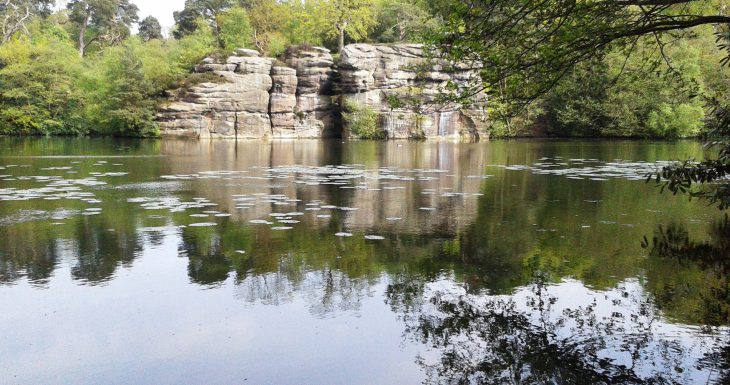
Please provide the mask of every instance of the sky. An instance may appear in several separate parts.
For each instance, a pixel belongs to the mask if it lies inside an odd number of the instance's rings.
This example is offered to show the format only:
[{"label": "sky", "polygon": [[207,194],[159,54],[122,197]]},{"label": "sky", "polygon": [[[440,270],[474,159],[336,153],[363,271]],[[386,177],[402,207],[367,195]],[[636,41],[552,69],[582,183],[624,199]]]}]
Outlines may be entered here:
[{"label": "sky", "polygon": [[[183,10],[185,0],[131,0],[131,2],[137,5],[139,9],[139,16],[141,20],[148,16],[152,15],[158,19],[163,27],[163,30],[167,31],[174,26],[173,13],[175,11]],[[64,8],[67,1],[63,0],[57,0],[56,3],[58,8]]]},{"label": "sky", "polygon": [[141,20],[148,16],[152,15],[158,19],[163,27],[166,30],[174,26],[173,13],[175,11],[183,10],[185,0],[132,0],[132,2],[138,6],[140,19]]}]

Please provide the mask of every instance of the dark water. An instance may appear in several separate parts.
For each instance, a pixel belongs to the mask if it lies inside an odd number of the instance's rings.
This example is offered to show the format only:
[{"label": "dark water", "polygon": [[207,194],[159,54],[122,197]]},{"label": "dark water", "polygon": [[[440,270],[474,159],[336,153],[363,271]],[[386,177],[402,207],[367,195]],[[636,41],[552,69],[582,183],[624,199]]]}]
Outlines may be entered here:
[{"label": "dark water", "polygon": [[727,253],[730,236],[721,212],[685,198],[662,195],[642,178],[666,161],[701,155],[700,143],[521,141],[468,144],[441,142],[265,142],[123,141],[79,139],[0,139],[0,384],[412,384],[423,383],[721,383],[727,379],[729,293]]}]

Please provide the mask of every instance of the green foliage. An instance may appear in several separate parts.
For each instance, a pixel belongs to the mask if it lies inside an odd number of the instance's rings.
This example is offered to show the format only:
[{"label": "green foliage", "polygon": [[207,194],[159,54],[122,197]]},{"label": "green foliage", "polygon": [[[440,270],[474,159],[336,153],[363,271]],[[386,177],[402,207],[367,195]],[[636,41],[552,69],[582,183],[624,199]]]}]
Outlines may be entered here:
[{"label": "green foliage", "polygon": [[389,94],[387,95],[386,96],[386,101],[391,111],[397,109],[401,109],[405,107],[406,103],[396,94]]},{"label": "green foliage", "polygon": [[220,38],[224,48],[231,50],[238,48],[244,48],[251,47],[252,30],[247,11],[239,7],[235,7],[217,17],[220,27]]},{"label": "green foliage", "polygon": [[82,63],[72,43],[62,31],[52,25],[36,22],[30,28],[32,38],[15,38],[0,47],[0,133],[7,134],[40,135],[57,135],[82,134],[86,131],[79,126],[80,118],[79,109],[85,99],[77,87],[77,81],[82,70]]},{"label": "green foliage", "polygon": [[383,43],[408,42],[422,42],[426,33],[437,29],[441,23],[439,18],[432,15],[423,2],[410,0],[391,0],[387,1],[381,1],[377,10],[376,23],[371,34],[370,39]]},{"label": "green foliage", "polygon": [[148,16],[139,23],[139,29],[138,34],[143,41],[149,41],[155,39],[163,39],[162,28],[158,20],[154,17]]},{"label": "green foliage", "polygon": [[77,44],[80,55],[84,56],[89,46],[93,43],[102,46],[118,44],[130,34],[129,26],[138,21],[138,7],[128,0],[71,0],[67,4],[69,19],[73,24],[77,37]]},{"label": "green foliage", "polygon": [[657,110],[650,113],[647,121],[647,125],[653,137],[668,137],[672,138],[691,137],[699,135],[703,126],[704,111],[701,106],[689,104],[681,104],[675,107],[668,104],[662,104]]},{"label": "green foliage", "polygon": [[357,137],[363,139],[384,139],[387,133],[378,127],[378,116],[372,109],[353,100],[346,99],[342,101],[343,119],[348,129]]},{"label": "green foliage", "polygon": [[711,73],[703,72],[703,68],[715,66],[720,59],[719,54],[714,46],[714,36],[709,31],[700,31],[693,38],[681,40],[665,46],[663,57],[650,46],[651,42],[639,42],[628,58],[623,50],[617,49],[605,57],[578,64],[544,97],[540,105],[545,109],[546,130],[549,134],[563,136],[597,136],[679,138],[699,136],[704,131],[705,101],[725,87],[730,71],[719,67]]},{"label": "green foliage", "polygon": [[329,37],[338,39],[338,48],[337,52],[341,52],[344,46],[344,40],[346,36],[355,41],[366,38],[376,23],[375,15],[373,11],[375,4],[370,0],[331,0],[324,3],[324,10],[332,22],[328,23],[330,27],[327,31]]},{"label": "green foliage", "polygon": [[158,135],[155,114],[158,101],[163,92],[184,81],[194,65],[215,49],[215,41],[208,26],[204,25],[193,33],[179,40],[170,41],[129,37],[121,44],[107,46],[104,50],[86,54],[85,59],[79,56],[77,44],[71,36],[79,32],[74,29],[67,31],[61,17],[50,17],[44,20],[37,19],[28,25],[28,35],[19,34],[0,47],[0,133],[30,135],[70,135],[93,134],[146,137]]},{"label": "green foliage", "polygon": [[216,43],[210,28],[202,19],[198,21],[198,26],[194,32],[179,39],[174,41],[169,41],[165,43],[169,48],[170,62],[178,71],[185,72],[189,72],[194,65],[211,53],[216,49]]},{"label": "green foliage", "polygon": [[133,136],[148,137],[157,135],[157,126],[154,120],[156,103],[151,96],[154,91],[154,83],[161,74],[152,70],[149,64],[146,69],[141,58],[145,56],[142,52],[143,47],[140,41],[131,38],[125,45],[108,50],[98,63],[100,70],[96,79],[91,83],[95,90],[88,90],[94,97],[93,102],[88,105],[88,120],[93,123],[98,133],[122,136]]}]

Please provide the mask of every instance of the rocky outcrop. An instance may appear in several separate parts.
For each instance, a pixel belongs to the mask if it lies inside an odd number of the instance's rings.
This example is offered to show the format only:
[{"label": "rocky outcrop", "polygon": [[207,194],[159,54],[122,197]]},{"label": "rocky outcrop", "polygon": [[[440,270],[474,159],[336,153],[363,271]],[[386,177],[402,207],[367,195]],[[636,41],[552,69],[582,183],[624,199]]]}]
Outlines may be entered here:
[{"label": "rocky outcrop", "polygon": [[422,46],[417,44],[384,45],[355,44],[344,47],[338,69],[339,75],[338,90],[342,98],[366,107],[377,113],[380,127],[387,132],[389,138],[477,137],[485,135],[487,128],[486,111],[475,108],[466,110],[453,103],[439,103],[439,97],[447,93],[448,82],[465,85],[476,76],[475,72],[463,66],[439,60],[427,59],[424,54]]},{"label": "rocky outcrop", "polygon": [[346,103],[355,103],[376,113],[377,123],[391,138],[478,137],[486,133],[486,114],[481,110],[463,110],[454,105],[438,106],[432,103],[443,92],[448,82],[465,83],[473,74],[466,69],[426,60],[419,45],[379,45],[355,44],[346,47],[337,66],[327,49],[316,47],[290,47],[280,60],[262,57],[255,51],[242,49],[225,59],[207,58],[194,71],[207,80],[173,96],[157,113],[162,135],[201,138],[312,138],[353,136],[340,120],[340,106]]},{"label": "rocky outcrop", "polygon": [[294,69],[297,77],[296,94],[296,105],[294,109],[296,137],[340,137],[339,121],[336,107],[333,103],[334,62],[329,50],[318,47],[290,47],[284,55],[284,60],[288,66]]}]

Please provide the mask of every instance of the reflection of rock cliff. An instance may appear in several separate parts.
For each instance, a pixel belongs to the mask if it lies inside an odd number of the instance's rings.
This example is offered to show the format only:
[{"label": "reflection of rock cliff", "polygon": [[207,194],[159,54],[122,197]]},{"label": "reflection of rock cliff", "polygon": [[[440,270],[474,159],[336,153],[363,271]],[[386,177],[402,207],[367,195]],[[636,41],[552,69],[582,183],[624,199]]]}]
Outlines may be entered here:
[{"label": "reflection of rock cliff", "polygon": [[253,50],[237,50],[234,56],[223,59],[208,58],[195,69],[198,74],[214,74],[216,81],[201,83],[178,95],[160,109],[158,116],[164,136],[179,136],[201,138],[312,138],[349,136],[340,122],[339,105],[344,99],[374,111],[379,126],[392,138],[479,137],[486,133],[486,111],[463,109],[453,105],[434,103],[448,83],[465,84],[474,74],[466,69],[426,60],[420,45],[380,45],[354,44],[346,47],[337,66],[328,50],[315,47],[291,47],[280,60],[261,57]]}]

